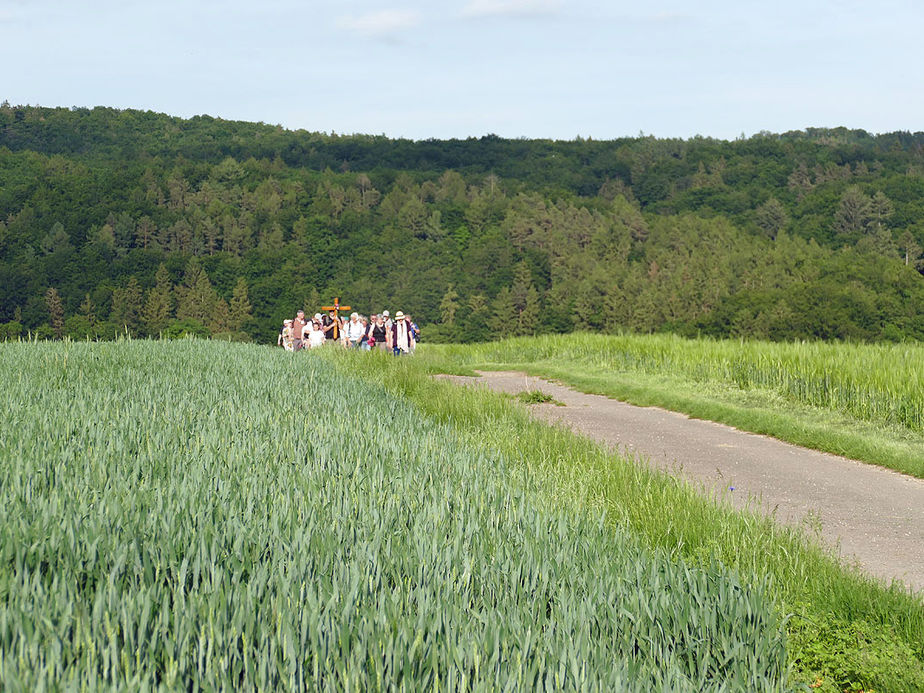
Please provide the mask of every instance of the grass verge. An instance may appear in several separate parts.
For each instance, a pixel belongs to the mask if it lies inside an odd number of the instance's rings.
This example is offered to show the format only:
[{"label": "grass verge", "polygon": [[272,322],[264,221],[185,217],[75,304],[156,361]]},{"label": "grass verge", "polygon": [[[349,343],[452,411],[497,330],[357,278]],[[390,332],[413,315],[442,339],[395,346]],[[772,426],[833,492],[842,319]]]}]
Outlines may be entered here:
[{"label": "grass verge", "polygon": [[[652,372],[649,364],[627,358],[616,368],[611,353],[604,358],[602,346],[613,347],[602,337],[599,351],[574,353],[573,343],[587,339],[586,335],[542,338],[550,345],[534,354],[518,347],[522,340],[509,340],[501,345],[433,346],[421,350],[420,357],[432,372],[471,374],[476,370],[520,370],[532,376],[556,380],[586,393],[603,395],[641,406],[657,406],[701,419],[724,423],[749,432],[771,436],[790,443],[878,465],[924,479],[924,434],[898,423],[860,417],[843,408],[818,406],[805,403],[773,387],[722,379],[715,375],[703,378],[701,364],[685,364]],[[892,409],[901,409],[907,393],[895,393]],[[644,345],[645,337],[630,338]],[[530,359],[535,354],[543,358]],[[851,354],[858,348],[850,347]]]},{"label": "grass verge", "polygon": [[764,390],[741,390],[718,383],[695,383],[674,378],[636,373],[588,373],[579,367],[547,362],[506,364],[476,364],[478,370],[520,370],[534,377],[543,377],[563,383],[585,393],[602,395],[640,406],[654,406],[686,414],[694,418],[724,423],[744,431],[770,436],[797,445],[877,465],[924,479],[924,444],[919,436],[899,427],[882,425],[860,420],[833,411],[783,401],[775,393]]}]

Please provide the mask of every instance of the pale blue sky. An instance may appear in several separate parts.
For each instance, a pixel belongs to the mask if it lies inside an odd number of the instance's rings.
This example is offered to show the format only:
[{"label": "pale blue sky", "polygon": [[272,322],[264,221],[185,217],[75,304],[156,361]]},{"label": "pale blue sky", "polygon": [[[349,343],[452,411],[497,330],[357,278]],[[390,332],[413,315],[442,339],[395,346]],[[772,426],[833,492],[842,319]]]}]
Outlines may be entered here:
[{"label": "pale blue sky", "polygon": [[182,116],[202,114],[338,133],[360,132],[418,139],[477,136],[492,132],[505,137],[608,138],[647,133],[662,137],[703,135],[730,139],[764,130],[779,132],[813,126],[844,126],[878,132],[924,129],[924,90],[922,86],[924,3],[907,0],[767,2],[711,0],[695,3],[672,0],[593,2],[586,0],[400,0],[386,1],[206,0],[182,2],[175,0],[0,0],[0,100],[49,106],[106,106],[147,109]]}]

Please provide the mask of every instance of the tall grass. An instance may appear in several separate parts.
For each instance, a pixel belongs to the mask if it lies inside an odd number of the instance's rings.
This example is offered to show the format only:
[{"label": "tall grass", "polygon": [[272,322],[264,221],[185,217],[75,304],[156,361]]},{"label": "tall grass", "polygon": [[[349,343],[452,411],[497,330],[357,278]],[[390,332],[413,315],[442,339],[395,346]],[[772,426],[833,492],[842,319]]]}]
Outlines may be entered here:
[{"label": "tall grass", "polygon": [[767,584],[739,581],[734,571],[713,561],[685,561],[611,526],[602,507],[563,502],[542,483],[523,474],[515,450],[480,445],[466,430],[428,416],[380,386],[336,373],[316,355],[294,355],[252,346],[190,341],[0,345],[0,636],[0,680],[5,690],[83,689],[408,690],[777,690],[786,686],[785,642]]},{"label": "tall grass", "polygon": [[463,373],[473,366],[515,368],[563,381],[588,392],[603,394],[641,405],[654,405],[729,424],[748,431],[770,435],[797,444],[877,464],[924,479],[924,431],[920,430],[924,401],[924,347],[913,345],[865,345],[806,343],[783,344],[734,340],[687,339],[669,335],[631,335],[609,336],[584,334],[511,339],[489,344],[458,346],[429,346],[421,353],[431,369]]},{"label": "tall grass", "polygon": [[671,335],[616,335],[577,334],[513,339],[477,345],[439,347],[445,356],[460,364],[485,362],[520,363],[535,361],[562,361],[582,364],[598,370],[635,371],[650,374],[677,374],[698,382],[715,381],[734,385],[743,389],[760,388],[769,389],[794,402],[840,411],[860,419],[897,424],[915,432],[924,433],[924,346],[916,344],[886,344],[864,345],[820,342],[780,343],[739,340],[689,339]]}]

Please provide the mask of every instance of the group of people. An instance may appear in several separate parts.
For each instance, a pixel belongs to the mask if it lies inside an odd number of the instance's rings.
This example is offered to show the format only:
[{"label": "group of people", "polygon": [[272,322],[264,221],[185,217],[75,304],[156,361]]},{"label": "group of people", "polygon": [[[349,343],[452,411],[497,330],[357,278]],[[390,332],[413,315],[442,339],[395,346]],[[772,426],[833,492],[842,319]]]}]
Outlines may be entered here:
[{"label": "group of people", "polygon": [[344,347],[368,350],[378,349],[398,355],[413,353],[420,336],[419,328],[409,316],[398,310],[392,319],[388,310],[367,317],[354,312],[345,321],[333,309],[326,315],[318,313],[307,319],[303,310],[299,310],[294,318],[285,320],[276,343],[289,351],[297,351],[333,343]]}]

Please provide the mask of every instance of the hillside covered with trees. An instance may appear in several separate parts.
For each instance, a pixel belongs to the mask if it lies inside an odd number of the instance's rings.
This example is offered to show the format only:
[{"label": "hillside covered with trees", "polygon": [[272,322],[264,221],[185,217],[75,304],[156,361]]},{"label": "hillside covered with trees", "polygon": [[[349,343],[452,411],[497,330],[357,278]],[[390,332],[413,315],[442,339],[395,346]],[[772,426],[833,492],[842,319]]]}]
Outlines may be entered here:
[{"label": "hillside covered with trees", "polygon": [[758,135],[730,142],[703,138],[671,140],[642,136],[611,141],[480,138],[418,141],[285,130],[277,126],[227,121],[204,116],[186,120],[149,112],[9,106],[0,105],[0,338],[27,334],[110,337],[126,330],[136,335],[200,333],[273,342],[281,321],[303,306],[312,311],[337,295],[361,312],[404,309],[424,327],[424,339],[484,340],[513,334],[622,329],[785,339],[899,340],[924,338],[924,278],[920,275],[924,225],[924,133],[875,135],[841,128]]}]

